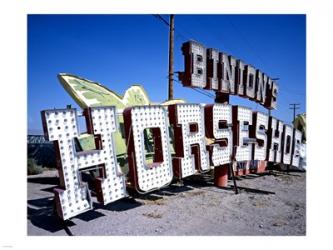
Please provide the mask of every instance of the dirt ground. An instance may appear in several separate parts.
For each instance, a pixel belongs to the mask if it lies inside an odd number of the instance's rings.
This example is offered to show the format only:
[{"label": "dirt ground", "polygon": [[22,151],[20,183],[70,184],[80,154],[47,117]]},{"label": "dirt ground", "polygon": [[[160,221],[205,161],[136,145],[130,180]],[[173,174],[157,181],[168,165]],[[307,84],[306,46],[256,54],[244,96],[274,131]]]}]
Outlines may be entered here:
[{"label": "dirt ground", "polygon": [[232,188],[232,181],[229,181],[229,188],[218,188],[213,186],[212,180],[209,175],[201,176],[196,176],[184,181],[182,185],[175,184],[156,192],[141,196],[125,198],[105,206],[98,204],[94,196],[94,209],[90,211],[75,217],[65,224],[53,215],[53,188],[58,184],[57,171],[46,171],[42,174],[28,177],[28,235],[149,235],[170,235],[174,236],[195,235],[306,235],[306,172],[293,172],[289,174],[280,172],[267,173],[259,175],[253,174],[240,178],[237,183],[241,191],[236,195]]}]

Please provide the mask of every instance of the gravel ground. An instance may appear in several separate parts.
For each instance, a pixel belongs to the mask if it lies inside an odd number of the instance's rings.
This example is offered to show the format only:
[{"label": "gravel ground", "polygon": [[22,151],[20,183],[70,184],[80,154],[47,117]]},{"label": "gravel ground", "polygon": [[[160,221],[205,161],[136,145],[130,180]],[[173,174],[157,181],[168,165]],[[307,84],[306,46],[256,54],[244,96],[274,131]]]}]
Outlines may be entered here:
[{"label": "gravel ground", "polygon": [[[90,211],[75,217],[65,224],[60,222],[52,213],[53,197],[52,189],[58,184],[57,171],[46,171],[42,174],[28,177],[28,235],[173,235],[177,236],[190,235],[306,235],[306,174],[302,172],[294,172],[289,174],[278,172],[272,174],[250,175],[241,178],[236,182],[240,188],[240,193],[236,195],[231,188],[220,188],[214,187],[210,176],[196,176],[184,181],[182,185],[174,184],[164,189],[146,195],[133,198],[125,198],[105,206],[98,204],[94,196],[94,209]],[[232,186],[232,180],[228,183]]]}]

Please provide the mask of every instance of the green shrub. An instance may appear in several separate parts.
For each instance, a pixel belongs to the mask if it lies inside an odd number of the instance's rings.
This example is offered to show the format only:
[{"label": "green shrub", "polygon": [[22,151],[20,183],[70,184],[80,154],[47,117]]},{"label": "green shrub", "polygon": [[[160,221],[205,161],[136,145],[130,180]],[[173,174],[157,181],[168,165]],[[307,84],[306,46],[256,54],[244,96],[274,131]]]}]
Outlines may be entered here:
[{"label": "green shrub", "polygon": [[39,174],[43,172],[42,168],[39,164],[38,166],[35,160],[31,158],[29,158],[27,164],[28,170],[27,168],[28,172],[28,175],[32,175]]}]

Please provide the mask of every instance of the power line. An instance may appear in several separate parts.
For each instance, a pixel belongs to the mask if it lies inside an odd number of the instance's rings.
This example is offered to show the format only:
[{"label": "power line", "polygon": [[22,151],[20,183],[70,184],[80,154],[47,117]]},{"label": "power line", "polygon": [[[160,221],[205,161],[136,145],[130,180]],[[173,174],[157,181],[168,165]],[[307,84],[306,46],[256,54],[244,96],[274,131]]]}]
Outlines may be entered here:
[{"label": "power line", "polygon": [[278,90],[286,94],[291,95],[306,96],[306,95],[307,94],[303,93],[298,92],[298,93],[293,90],[289,89],[286,89],[284,86],[284,89],[280,89]]},{"label": "power line", "polygon": [[301,104],[298,103],[293,103],[288,105],[290,106],[289,109],[293,109],[293,120],[291,121],[294,121],[296,116],[296,110],[301,108],[298,106]]},{"label": "power line", "polygon": [[[222,42],[218,35],[217,35],[216,31],[214,32],[211,34],[210,33],[210,37],[214,38],[219,44],[223,45],[226,49],[226,51],[232,52],[230,51],[232,51],[229,46],[230,45],[226,45],[226,43]],[[192,20],[194,20],[206,30],[206,26],[199,18],[195,18]],[[221,37],[223,37],[222,35]]]},{"label": "power line", "polygon": [[[193,90],[197,92],[210,98],[215,99],[215,96],[207,91],[203,90],[204,89],[190,88]],[[180,84],[183,84],[178,80],[175,79],[173,80]]]},{"label": "power line", "polygon": [[[244,34],[236,25],[231,19],[229,16],[226,16],[227,20],[238,34],[240,35],[240,37],[251,51],[252,54],[256,57],[257,57],[260,62],[264,65],[265,65],[264,60],[260,57],[252,43],[248,40]],[[279,89],[279,91],[283,92],[284,96],[290,101],[292,101],[293,97],[292,99],[291,95],[305,96],[306,95],[302,93],[298,93],[293,90],[289,90]],[[220,42],[221,39],[216,35],[216,32],[215,32],[210,36],[213,37],[217,40],[216,41]],[[204,27],[204,25],[203,24],[199,18],[195,18],[194,20],[199,24]],[[227,50],[228,48],[226,43],[225,43],[223,43]],[[278,80],[281,78],[274,78],[276,79],[271,79],[274,80]]]},{"label": "power line", "polygon": [[[240,36],[240,37],[248,47],[251,51],[254,56],[257,57],[262,64],[265,65],[264,61],[259,55],[259,53],[257,53],[255,48],[251,43],[246,37],[243,33],[235,24],[227,14],[226,18],[230,24],[234,29]],[[213,37],[220,43],[221,43],[221,39],[216,35],[216,33],[215,31],[212,35],[211,33],[211,37]],[[202,22],[197,18],[193,19],[198,23],[204,26]],[[226,46],[226,43],[222,43],[227,50],[229,47],[230,46]],[[228,51],[231,52],[231,50]]]},{"label": "power line", "polygon": [[[206,91],[202,89],[190,88],[193,90],[197,92],[210,98],[215,99],[215,96],[207,91]],[[170,23],[161,16],[162,15],[157,14],[153,14],[154,18],[155,17],[163,23],[170,28],[172,28],[171,27]],[[184,40],[191,40],[179,32],[173,27],[173,31],[180,36],[184,38]],[[171,79],[176,82],[180,84],[182,83],[176,79]],[[169,80],[170,81],[171,76],[169,73],[167,77]]]},{"label": "power line", "polygon": [[247,44],[251,51],[254,55],[255,56],[259,59],[264,66],[265,64],[263,59],[262,61],[262,59],[259,55],[259,53],[257,53],[255,48],[254,47],[246,37],[243,33],[234,23],[230,18],[229,16],[226,16],[226,18],[234,29],[239,33],[240,37],[244,40],[245,44]]},{"label": "power line", "polygon": [[[193,90],[210,98],[215,99],[215,95],[212,94],[207,91],[200,89],[192,88]],[[152,15],[164,24],[170,28],[171,27],[169,22],[160,15],[158,14],[154,14]],[[174,30],[175,34],[181,37],[185,40],[191,40],[184,35],[179,32],[179,31],[174,28],[173,27],[173,32]],[[232,25],[236,29],[237,29],[235,25],[229,20]],[[174,79],[173,80],[175,81],[179,83],[180,83],[178,80]],[[170,75],[169,75],[168,76],[169,81],[171,77]],[[246,40],[250,48],[249,42]],[[198,22],[199,22],[199,20],[195,20]],[[260,59],[258,55],[256,56]],[[245,40],[245,37],[242,38]],[[262,63],[264,62],[261,59]]]},{"label": "power line", "polygon": [[160,21],[169,27],[170,25],[168,21],[164,19],[161,15],[157,14],[153,14],[153,16],[160,20]]},{"label": "power line", "polygon": [[[215,99],[215,95],[214,95],[210,93],[206,90],[202,89],[190,88],[193,90],[197,92],[210,98]],[[152,15],[164,24],[170,29],[171,29],[171,26],[169,22],[160,15],[158,14],[154,14]],[[190,39],[189,39],[178,31],[173,27],[172,26],[174,33],[175,33],[184,38],[184,40],[192,40]],[[170,75],[170,72],[167,77],[170,80],[168,81],[172,80],[175,81],[180,84],[182,83],[176,79],[172,79],[173,77],[173,75]],[[169,97],[170,99],[170,96]]]},{"label": "power line", "polygon": [[197,92],[202,94],[210,98],[215,99],[215,96],[200,89],[194,88],[190,88],[194,90],[194,91],[198,91]]},{"label": "power line", "polygon": [[[202,89],[190,88],[193,90],[197,92],[210,98],[215,99],[215,96],[207,91],[206,91]],[[169,22],[166,20],[160,15],[156,15],[158,14],[152,16],[154,16],[155,17],[170,28],[171,27]],[[175,28],[173,28],[174,32],[181,36],[186,40],[190,40],[191,39],[187,39],[185,36],[178,32],[176,32]],[[180,84],[182,83],[176,79],[173,79],[173,81],[175,81]],[[171,76],[172,77],[170,74],[166,77],[170,80]]]},{"label": "power line", "polygon": [[[177,24],[177,29],[180,34],[181,32],[182,37],[186,38],[184,39],[188,41],[189,40],[194,40],[198,41],[199,40],[195,39],[196,36],[191,32],[187,29],[183,28],[185,27],[181,25],[183,24]],[[186,31],[183,30],[185,29]]]},{"label": "power line", "polygon": [[[170,23],[160,15],[158,14],[154,14],[152,15],[164,24],[170,28]],[[189,39],[178,31],[178,30],[177,28],[177,32],[175,28],[173,29],[176,35],[176,36],[181,37],[182,37],[183,40],[191,40]]]}]

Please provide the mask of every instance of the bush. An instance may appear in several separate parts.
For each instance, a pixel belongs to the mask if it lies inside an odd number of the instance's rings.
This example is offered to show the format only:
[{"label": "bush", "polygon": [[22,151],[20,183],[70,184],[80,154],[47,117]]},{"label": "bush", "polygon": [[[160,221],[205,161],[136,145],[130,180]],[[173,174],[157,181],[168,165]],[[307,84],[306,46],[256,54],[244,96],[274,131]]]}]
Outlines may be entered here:
[{"label": "bush", "polygon": [[29,158],[27,163],[28,169],[28,175],[32,175],[39,174],[43,172],[42,168],[39,164],[38,166],[36,162],[34,159],[30,158]]}]

